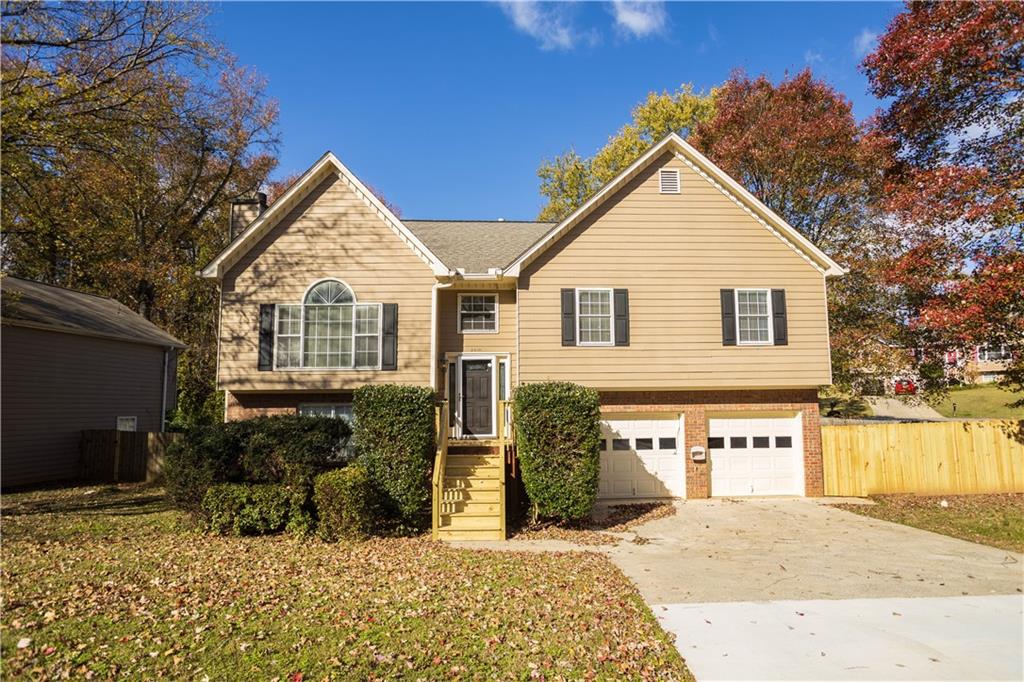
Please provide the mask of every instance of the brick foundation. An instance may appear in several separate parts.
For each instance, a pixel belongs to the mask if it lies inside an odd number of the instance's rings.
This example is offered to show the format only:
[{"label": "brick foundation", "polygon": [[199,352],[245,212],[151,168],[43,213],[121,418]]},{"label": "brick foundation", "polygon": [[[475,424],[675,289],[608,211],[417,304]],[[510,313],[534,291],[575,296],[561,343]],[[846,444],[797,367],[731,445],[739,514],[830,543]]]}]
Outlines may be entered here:
[{"label": "brick foundation", "polygon": [[262,416],[270,416],[286,414],[296,414],[299,405],[309,403],[350,403],[352,399],[352,393],[236,393],[226,392],[226,421],[233,421],[247,419]]},{"label": "brick foundation", "polygon": [[782,390],[730,391],[649,391],[601,392],[602,409],[607,412],[680,412],[684,414],[687,497],[692,498],[706,498],[710,496],[710,475],[708,462],[701,463],[693,462],[689,455],[691,447],[699,445],[707,449],[708,413],[747,412],[797,412],[802,413],[804,462],[806,495],[816,497],[823,495],[823,480],[820,421],[816,389],[787,389]]}]

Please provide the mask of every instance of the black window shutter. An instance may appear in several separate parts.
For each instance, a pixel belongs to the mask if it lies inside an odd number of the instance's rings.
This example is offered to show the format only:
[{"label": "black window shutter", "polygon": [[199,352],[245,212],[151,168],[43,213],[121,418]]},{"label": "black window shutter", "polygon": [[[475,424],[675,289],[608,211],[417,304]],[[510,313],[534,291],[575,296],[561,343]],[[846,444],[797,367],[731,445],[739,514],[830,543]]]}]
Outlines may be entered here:
[{"label": "black window shutter", "polygon": [[627,289],[614,289],[614,324],[615,346],[629,346],[630,327],[629,322],[629,302]]},{"label": "black window shutter", "polygon": [[561,289],[562,338],[562,346],[576,346],[575,310],[575,289]]},{"label": "black window shutter", "polygon": [[737,341],[736,333],[735,294],[733,289],[720,289],[722,328],[722,344],[725,346],[735,346]]},{"label": "black window shutter", "polygon": [[773,289],[771,292],[771,301],[773,317],[773,331],[774,345],[788,345],[788,329],[785,290],[781,289]]},{"label": "black window shutter", "polygon": [[274,333],[274,322],[275,304],[260,304],[259,313],[259,338],[258,371],[269,371],[273,369]]},{"label": "black window shutter", "polygon": [[381,366],[382,370],[398,370],[397,351],[398,304],[390,303],[382,305],[382,351]]}]

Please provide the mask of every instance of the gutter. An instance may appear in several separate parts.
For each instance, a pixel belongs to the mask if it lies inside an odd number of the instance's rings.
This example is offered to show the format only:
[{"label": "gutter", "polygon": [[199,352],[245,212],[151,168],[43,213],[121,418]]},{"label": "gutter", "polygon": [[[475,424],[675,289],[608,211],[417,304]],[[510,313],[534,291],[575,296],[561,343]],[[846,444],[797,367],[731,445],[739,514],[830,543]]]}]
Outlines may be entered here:
[{"label": "gutter", "polygon": [[437,318],[438,296],[438,290],[452,287],[454,282],[443,283],[435,282],[432,286],[431,312],[430,360],[429,381],[432,389],[439,390],[436,385],[437,365],[437,347],[438,341],[437,337],[438,329]]},{"label": "gutter", "polygon": [[163,370],[161,386],[161,411],[160,416],[161,432],[166,430],[167,393],[167,379],[169,360],[169,356],[170,348],[165,348],[163,352]]}]

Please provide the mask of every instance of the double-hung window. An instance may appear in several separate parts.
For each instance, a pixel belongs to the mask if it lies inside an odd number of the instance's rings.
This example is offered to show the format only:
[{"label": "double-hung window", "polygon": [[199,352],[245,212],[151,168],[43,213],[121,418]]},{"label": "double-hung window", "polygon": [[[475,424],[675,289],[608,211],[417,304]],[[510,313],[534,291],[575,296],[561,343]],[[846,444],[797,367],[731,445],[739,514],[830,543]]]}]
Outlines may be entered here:
[{"label": "double-hung window", "polygon": [[498,314],[497,295],[491,294],[458,294],[458,332],[463,333],[496,333],[498,329]]},{"label": "double-hung window", "polygon": [[1004,361],[1012,360],[1012,354],[1008,346],[1004,345],[994,345],[992,346],[982,346],[979,350],[979,360],[991,362]]},{"label": "double-hung window", "polygon": [[579,345],[613,345],[614,340],[613,331],[613,298],[611,289],[578,289],[576,293],[577,297],[577,328]]},{"label": "double-hung window", "polygon": [[276,306],[275,339],[275,367],[279,369],[294,368],[327,369],[374,369],[380,366],[381,324],[381,305],[377,303],[357,303],[351,290],[340,281],[326,280],[312,287],[307,293],[302,304],[280,304]]},{"label": "double-hung window", "polygon": [[770,293],[768,289],[736,289],[736,300],[737,338],[739,344],[747,344],[751,345],[772,343]]}]

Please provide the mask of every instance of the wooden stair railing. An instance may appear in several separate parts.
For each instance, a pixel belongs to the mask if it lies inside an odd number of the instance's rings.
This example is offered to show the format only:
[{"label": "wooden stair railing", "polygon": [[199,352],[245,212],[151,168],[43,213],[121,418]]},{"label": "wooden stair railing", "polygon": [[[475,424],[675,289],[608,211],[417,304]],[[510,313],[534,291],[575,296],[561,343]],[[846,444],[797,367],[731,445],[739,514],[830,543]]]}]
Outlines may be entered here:
[{"label": "wooden stair railing", "polygon": [[436,430],[438,447],[435,458],[432,482],[433,491],[432,500],[432,539],[438,539],[441,520],[441,508],[445,482],[445,471],[448,448],[449,420],[447,400],[440,402],[436,409]]}]

